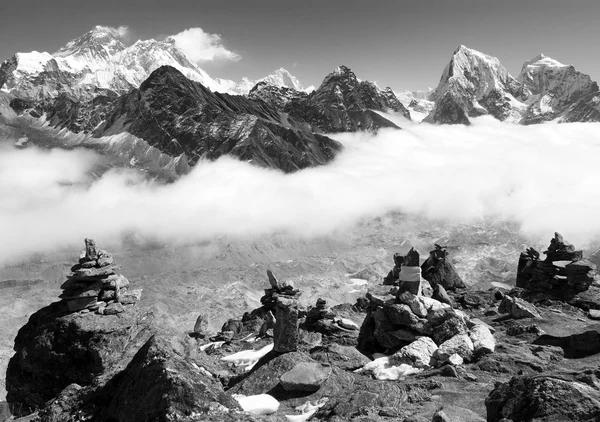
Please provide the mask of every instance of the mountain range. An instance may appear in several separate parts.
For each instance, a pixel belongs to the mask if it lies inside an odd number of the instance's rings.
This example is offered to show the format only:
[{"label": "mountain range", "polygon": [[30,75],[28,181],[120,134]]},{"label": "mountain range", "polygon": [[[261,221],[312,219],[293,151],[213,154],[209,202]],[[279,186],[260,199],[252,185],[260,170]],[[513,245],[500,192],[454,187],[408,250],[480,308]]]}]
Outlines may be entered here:
[{"label": "mountain range", "polygon": [[21,128],[41,124],[77,135],[70,138],[70,147],[79,144],[129,157],[134,165],[151,170],[168,168],[174,176],[185,173],[200,160],[230,155],[257,165],[289,172],[330,162],[341,149],[340,144],[328,137],[328,133],[399,128],[385,113],[391,113],[404,119],[439,124],[470,124],[473,118],[486,115],[511,123],[530,124],[546,122],[581,122],[600,121],[600,94],[597,83],[584,73],[541,54],[526,62],[517,78],[512,77],[498,59],[460,45],[454,52],[436,88],[426,92],[394,91],[390,88],[380,89],[375,83],[361,80],[347,67],[340,66],[326,76],[320,86],[304,89],[300,82],[283,67],[257,81],[244,78],[239,82],[211,77],[177,48],[172,40],[140,40],[126,47],[110,28],[98,26],[52,54],[39,52],[17,53],[0,65],[0,103],[11,105],[1,110],[5,124],[18,121]]}]

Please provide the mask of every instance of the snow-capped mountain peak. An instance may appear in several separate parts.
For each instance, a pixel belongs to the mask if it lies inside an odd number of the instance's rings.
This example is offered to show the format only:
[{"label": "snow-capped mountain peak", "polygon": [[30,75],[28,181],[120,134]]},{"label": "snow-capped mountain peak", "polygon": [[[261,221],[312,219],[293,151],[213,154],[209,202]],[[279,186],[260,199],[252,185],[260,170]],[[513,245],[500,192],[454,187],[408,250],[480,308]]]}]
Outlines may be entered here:
[{"label": "snow-capped mountain peak", "polygon": [[105,65],[111,61],[114,57],[125,49],[124,45],[117,37],[117,35],[112,28],[100,26],[96,26],[95,28],[83,35],[69,42],[63,47],[52,55],[56,58],[69,58],[71,62],[75,61],[84,62],[92,69],[96,69]]}]

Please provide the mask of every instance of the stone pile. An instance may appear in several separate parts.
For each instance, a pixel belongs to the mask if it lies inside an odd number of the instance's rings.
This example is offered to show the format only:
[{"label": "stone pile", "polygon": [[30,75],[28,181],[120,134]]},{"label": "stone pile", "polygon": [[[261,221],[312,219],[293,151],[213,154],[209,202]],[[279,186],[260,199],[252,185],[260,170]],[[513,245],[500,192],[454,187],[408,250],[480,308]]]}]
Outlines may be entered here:
[{"label": "stone pile", "polygon": [[275,325],[273,332],[274,345],[273,350],[280,353],[296,351],[298,347],[299,335],[299,299],[301,292],[294,287],[293,283],[289,282],[279,282],[269,269],[267,273],[271,288],[265,290],[265,294],[261,299],[261,303],[268,309],[275,309]]},{"label": "stone pile", "polygon": [[423,277],[433,286],[439,285],[443,287],[444,290],[453,290],[466,287],[462,279],[459,275],[450,259],[448,257],[448,253],[445,247],[435,244],[435,249],[431,251],[429,256],[421,267]]},{"label": "stone pile", "polygon": [[541,260],[540,255],[535,249],[529,248],[520,255],[517,273],[516,286],[524,289],[529,296],[534,296],[541,293],[540,299],[548,298],[562,300],[569,300],[578,293],[588,290],[594,281],[596,265],[583,259],[583,252],[576,250],[573,245],[565,241],[559,233],[555,233],[545,254],[546,258]]},{"label": "stone pile", "polygon": [[397,293],[398,294],[408,291],[414,294],[432,297],[433,291],[429,283],[422,275],[422,271],[419,265],[420,255],[413,247],[406,255],[394,254],[394,267],[383,280],[383,285],[389,285],[398,286]]},{"label": "stone pile", "polygon": [[112,256],[107,252],[98,248],[94,240],[85,238],[85,249],[80,256],[79,263],[71,268],[72,272],[61,286],[63,291],[60,297],[70,312],[83,311],[87,312],[92,311],[102,315],[113,315],[126,311],[124,305],[134,304],[140,299],[142,290],[128,290],[129,282],[123,275],[116,273],[118,267],[114,265]]},{"label": "stone pile", "polygon": [[[398,295],[391,293],[380,295],[366,293],[369,304],[366,317],[363,323],[358,340],[358,349],[367,354],[384,353],[391,356],[389,360],[418,367],[440,366],[447,363],[461,364],[475,356],[493,352],[495,347],[495,341],[489,327],[479,321],[471,321],[467,315],[447,304],[432,298],[410,292],[412,285],[404,291],[401,286]],[[408,262],[405,257],[401,267],[401,273]]]},{"label": "stone pile", "polygon": [[[316,302],[315,306],[309,308],[302,324],[301,322],[301,328],[311,332],[317,332],[329,336],[333,336],[359,330],[359,326],[350,319],[338,316],[332,309],[327,306],[327,301],[323,299],[319,298]],[[355,338],[355,335],[350,336]]]}]

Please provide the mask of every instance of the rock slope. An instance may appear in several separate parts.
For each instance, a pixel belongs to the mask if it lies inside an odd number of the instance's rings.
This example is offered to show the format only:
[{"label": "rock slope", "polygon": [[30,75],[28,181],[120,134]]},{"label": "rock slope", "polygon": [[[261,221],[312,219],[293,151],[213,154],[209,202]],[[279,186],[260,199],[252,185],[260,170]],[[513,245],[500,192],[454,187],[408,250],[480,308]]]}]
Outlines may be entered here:
[{"label": "rock slope", "polygon": [[214,93],[202,85],[189,80],[174,68],[165,66],[155,70],[140,87],[119,98],[103,123],[94,130],[94,136],[99,137],[128,132],[144,140],[164,153],[174,157],[185,154],[190,165],[194,165],[201,159],[215,159],[223,155],[230,155],[259,166],[275,168],[288,172],[329,162],[342,147],[339,143],[327,137],[310,132],[305,122],[285,117],[274,107],[264,103],[250,100],[245,97]]}]

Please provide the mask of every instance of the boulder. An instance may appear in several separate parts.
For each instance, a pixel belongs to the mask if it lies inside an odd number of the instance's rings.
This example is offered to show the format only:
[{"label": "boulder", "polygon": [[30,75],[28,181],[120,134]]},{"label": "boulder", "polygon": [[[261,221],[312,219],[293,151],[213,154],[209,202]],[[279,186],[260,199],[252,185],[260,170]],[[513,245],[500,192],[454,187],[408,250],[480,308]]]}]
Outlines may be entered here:
[{"label": "boulder", "polygon": [[110,391],[112,396],[104,411],[104,420],[113,420],[139,422],[151,420],[187,420],[191,414],[201,414],[205,420],[223,420],[230,411],[240,410],[237,402],[223,391],[222,384],[205,369],[183,357],[175,350],[169,340],[158,336],[153,336],[138,351],[122,373],[107,385],[106,389]]},{"label": "boulder", "polygon": [[433,327],[432,336],[435,343],[439,345],[457,335],[462,334],[468,333],[467,327],[463,320],[457,316],[453,316],[446,320],[441,324],[434,328]]},{"label": "boulder", "polygon": [[477,324],[471,328],[469,335],[474,347],[474,355],[479,356],[487,354],[494,352],[496,344],[495,340],[489,328],[484,325],[479,325]]},{"label": "boulder", "polygon": [[331,373],[331,367],[320,363],[306,362],[300,362],[289,371],[280,376],[280,382],[283,388],[287,391],[298,391],[313,392],[318,390],[321,386],[329,377]]},{"label": "boulder", "polygon": [[440,366],[449,361],[449,359],[452,355],[456,354],[466,361],[470,360],[474,351],[474,346],[468,334],[459,334],[446,341],[439,346],[434,355],[437,361],[437,365]]},{"label": "boulder", "polygon": [[332,343],[327,345],[317,347],[311,350],[310,356],[316,361],[329,364],[348,371],[352,371],[362,367],[371,361],[354,347],[350,346],[340,345],[335,343]]},{"label": "boulder", "polygon": [[504,313],[508,313],[513,319],[532,318],[541,319],[541,317],[535,306],[529,303],[522,299],[509,296],[505,295],[498,309],[499,312]]},{"label": "boulder", "polygon": [[498,422],[503,420],[522,421],[554,421],[567,422],[596,421],[600,420],[600,392],[598,380],[600,373],[596,370],[586,374],[566,373],[549,373],[532,376],[520,376],[514,377],[508,382],[497,384],[485,401],[488,422]]},{"label": "boulder", "polygon": [[417,368],[427,368],[433,365],[433,356],[438,347],[432,339],[424,336],[418,338],[413,342],[401,349],[390,358],[390,361],[395,365],[404,363]]}]

